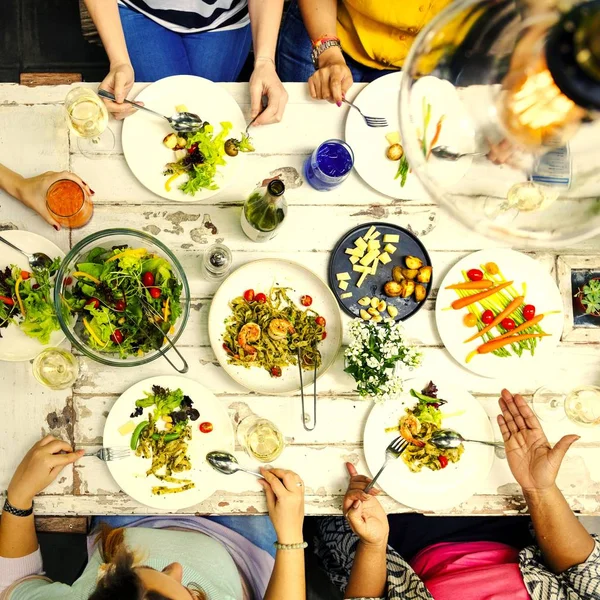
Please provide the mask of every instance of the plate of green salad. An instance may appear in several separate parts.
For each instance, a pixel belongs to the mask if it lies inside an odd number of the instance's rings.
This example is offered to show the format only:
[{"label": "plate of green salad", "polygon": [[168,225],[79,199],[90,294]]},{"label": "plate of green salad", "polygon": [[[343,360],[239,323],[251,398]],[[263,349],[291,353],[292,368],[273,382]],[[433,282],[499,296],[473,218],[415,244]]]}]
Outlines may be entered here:
[{"label": "plate of green salad", "polygon": [[169,249],[151,235],[129,229],[109,229],[92,235],[79,242],[66,257],[58,274],[59,283],[55,291],[55,304],[59,309],[59,320],[69,339],[86,356],[110,366],[134,366],[154,360],[169,349],[167,337],[175,344],[186,325],[189,312],[189,288],[183,269]]},{"label": "plate of green salad", "polygon": [[64,254],[54,243],[34,233],[18,230],[2,231],[3,237],[27,253],[42,252],[54,260],[49,268],[32,271],[25,257],[3,243],[0,262],[0,361],[24,361],[34,359],[45,346],[58,346],[66,337],[62,331],[53,305],[53,291],[55,278]]},{"label": "plate of green salad", "polygon": [[154,83],[139,93],[136,99],[159,113],[170,116],[178,112],[193,112],[203,120],[203,127],[198,132],[182,134],[175,132],[166,121],[140,111],[128,118],[123,125],[122,142],[124,155],[132,172],[143,185],[156,194],[166,199],[185,202],[204,200],[216,194],[233,180],[246,152],[254,151],[251,140],[245,133],[246,123],[240,107],[230,94],[220,86],[206,79],[189,75],[167,77]]}]

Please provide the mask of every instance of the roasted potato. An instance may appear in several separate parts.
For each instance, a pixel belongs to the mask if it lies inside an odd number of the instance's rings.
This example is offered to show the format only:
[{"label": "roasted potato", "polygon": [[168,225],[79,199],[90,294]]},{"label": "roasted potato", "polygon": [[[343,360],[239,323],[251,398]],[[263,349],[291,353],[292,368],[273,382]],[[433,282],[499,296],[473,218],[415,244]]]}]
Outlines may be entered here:
[{"label": "roasted potato", "polygon": [[175,149],[177,145],[177,136],[175,133],[171,133],[166,136],[165,136],[163,140],[163,144],[168,148],[171,149]]},{"label": "roasted potato", "polygon": [[185,149],[187,145],[187,141],[185,137],[179,136],[177,138],[177,142],[176,149],[180,150]]},{"label": "roasted potato", "polygon": [[415,293],[415,298],[417,302],[421,302],[425,300],[427,293],[426,287],[421,284],[416,284],[414,291]]},{"label": "roasted potato", "polygon": [[415,289],[415,285],[414,281],[406,280],[400,284],[402,288],[401,293],[402,294],[400,294],[402,298],[408,298],[414,293]]},{"label": "roasted potato", "polygon": [[418,275],[419,271],[416,269],[402,269],[402,274],[404,278],[410,280],[414,280]]},{"label": "roasted potato", "polygon": [[432,273],[432,267],[430,266],[424,266],[419,269],[419,274],[418,272],[417,280],[421,283],[429,283],[431,279]]},{"label": "roasted potato", "polygon": [[394,319],[397,317],[399,311],[398,310],[395,305],[388,305],[387,309],[388,311],[389,316]]},{"label": "roasted potato", "polygon": [[395,281],[388,281],[384,286],[384,293],[389,297],[399,297],[402,292],[402,284]]},{"label": "roasted potato", "polygon": [[403,147],[398,143],[396,143],[389,146],[386,153],[388,159],[393,161],[397,161],[401,159],[404,153]]},{"label": "roasted potato", "polygon": [[405,257],[405,262],[408,269],[412,270],[416,270],[420,269],[423,265],[423,264],[422,260],[416,257],[410,255]]},{"label": "roasted potato", "polygon": [[399,283],[404,279],[404,275],[402,273],[402,267],[398,266],[394,266],[392,270],[392,277],[393,281]]}]

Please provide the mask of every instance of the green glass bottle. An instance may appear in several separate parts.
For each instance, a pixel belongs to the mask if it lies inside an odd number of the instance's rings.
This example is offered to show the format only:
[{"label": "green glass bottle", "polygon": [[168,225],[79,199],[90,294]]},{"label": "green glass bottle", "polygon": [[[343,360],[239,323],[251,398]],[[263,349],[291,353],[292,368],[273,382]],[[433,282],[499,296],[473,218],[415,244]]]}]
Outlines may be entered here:
[{"label": "green glass bottle", "polygon": [[275,179],[269,182],[266,188],[262,187],[255,190],[246,201],[242,210],[241,223],[243,231],[253,242],[265,242],[273,238],[279,231],[287,214],[287,203],[284,196],[285,186],[281,180]]}]

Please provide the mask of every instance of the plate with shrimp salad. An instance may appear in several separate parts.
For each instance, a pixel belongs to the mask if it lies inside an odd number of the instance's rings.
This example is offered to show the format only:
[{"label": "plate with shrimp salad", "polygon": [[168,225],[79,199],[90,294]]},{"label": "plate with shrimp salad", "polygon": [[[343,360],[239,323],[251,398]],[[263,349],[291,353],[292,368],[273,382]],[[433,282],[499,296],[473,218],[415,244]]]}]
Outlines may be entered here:
[{"label": "plate with shrimp salad", "polygon": [[406,382],[406,389],[398,399],[379,404],[375,404],[368,417],[364,433],[364,447],[366,462],[372,475],[382,466],[388,444],[396,437],[400,436],[411,443],[400,459],[391,462],[379,478],[378,483],[386,493],[402,504],[418,510],[440,510],[453,507],[469,499],[479,489],[483,490],[494,459],[494,448],[476,444],[465,443],[454,450],[439,450],[427,441],[436,429],[451,429],[460,433],[464,438],[486,441],[494,441],[494,434],[489,417],[479,402],[468,392],[459,386],[435,379],[433,388],[429,379],[415,379]]},{"label": "plate with shrimp salad", "polygon": [[212,347],[222,367],[234,380],[246,388],[261,394],[286,394],[300,389],[299,360],[302,370],[304,387],[313,384],[316,366],[317,379],[334,363],[342,342],[342,323],[336,300],[326,283],[313,272],[294,262],[276,259],[262,259],[246,264],[235,271],[222,283],[213,300],[209,316],[209,334]]}]

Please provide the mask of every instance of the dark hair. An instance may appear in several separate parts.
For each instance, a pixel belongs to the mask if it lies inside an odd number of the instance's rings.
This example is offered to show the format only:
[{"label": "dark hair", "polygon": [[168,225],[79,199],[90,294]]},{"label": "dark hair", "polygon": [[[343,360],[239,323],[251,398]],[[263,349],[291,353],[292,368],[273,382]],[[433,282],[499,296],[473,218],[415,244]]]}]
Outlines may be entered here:
[{"label": "dark hair", "polygon": [[[145,590],[141,580],[134,568],[135,558],[135,553],[127,548],[124,541],[124,528],[113,529],[106,525],[102,525],[95,542],[100,545],[101,558],[107,566],[106,573],[99,581],[95,590],[88,600],[172,600],[159,593]],[[198,600],[206,600],[206,596],[199,587],[193,591],[198,595]]]}]

